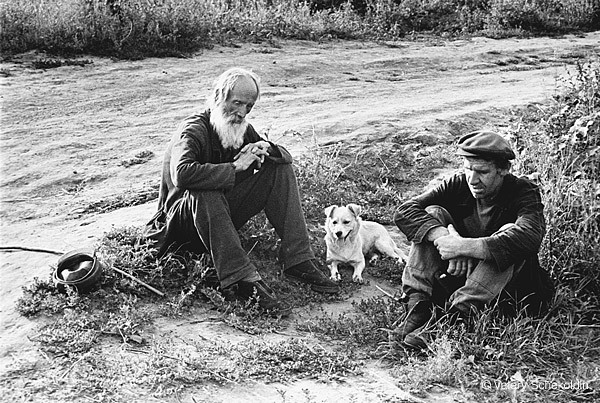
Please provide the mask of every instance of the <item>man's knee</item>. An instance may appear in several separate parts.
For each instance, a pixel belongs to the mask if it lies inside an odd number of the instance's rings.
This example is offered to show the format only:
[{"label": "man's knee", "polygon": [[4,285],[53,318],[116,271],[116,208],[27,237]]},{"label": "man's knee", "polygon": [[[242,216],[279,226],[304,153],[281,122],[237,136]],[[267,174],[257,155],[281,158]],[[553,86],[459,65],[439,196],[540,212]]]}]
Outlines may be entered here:
[{"label": "man's knee", "polygon": [[500,229],[495,233],[500,233],[509,229],[516,226],[516,224],[514,223],[507,223],[500,227]]},{"label": "man's knee", "polygon": [[266,162],[261,169],[281,175],[288,175],[295,176],[295,173],[293,169],[293,165],[288,163],[280,164],[281,163]]},{"label": "man's knee", "polygon": [[223,191],[215,190],[187,190],[183,198],[186,206],[190,211],[196,214],[202,211],[211,212],[220,211],[218,210],[226,211],[229,215],[229,208],[227,200]]},{"label": "man's knee", "polygon": [[206,203],[218,203],[222,201],[226,201],[223,191],[215,190],[187,190],[183,198],[189,199],[194,201],[198,201]]},{"label": "man's knee", "polygon": [[425,208],[426,212],[438,220],[441,224],[445,226],[454,222],[450,214],[444,207],[437,205],[430,205]]}]

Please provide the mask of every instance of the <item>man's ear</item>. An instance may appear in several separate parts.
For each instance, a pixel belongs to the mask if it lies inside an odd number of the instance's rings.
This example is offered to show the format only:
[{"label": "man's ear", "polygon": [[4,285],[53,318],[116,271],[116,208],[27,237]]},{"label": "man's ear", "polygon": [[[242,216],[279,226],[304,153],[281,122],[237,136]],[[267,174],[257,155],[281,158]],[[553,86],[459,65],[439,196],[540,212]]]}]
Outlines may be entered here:
[{"label": "man's ear", "polygon": [[502,177],[506,176],[510,171],[512,165],[511,162],[508,162],[507,167],[504,169],[500,169],[500,172],[499,172]]},{"label": "man's ear", "polygon": [[348,209],[357,217],[359,217],[361,212],[361,208],[359,205],[351,203],[347,205]]},{"label": "man's ear", "polygon": [[324,209],[324,212],[327,217],[331,217],[335,209],[335,208],[339,207],[336,205],[331,205]]}]

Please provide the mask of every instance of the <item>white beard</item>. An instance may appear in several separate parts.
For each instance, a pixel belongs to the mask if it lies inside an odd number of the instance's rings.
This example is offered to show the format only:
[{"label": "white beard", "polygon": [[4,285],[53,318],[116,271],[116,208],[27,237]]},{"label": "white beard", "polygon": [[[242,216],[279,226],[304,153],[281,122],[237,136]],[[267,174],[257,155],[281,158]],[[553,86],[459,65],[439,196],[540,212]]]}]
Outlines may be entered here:
[{"label": "white beard", "polygon": [[248,121],[244,119],[241,123],[231,123],[224,114],[223,110],[220,106],[211,110],[210,118],[210,122],[213,128],[219,136],[222,145],[225,149],[230,148],[236,149],[241,147],[243,143],[245,133],[248,126]]}]

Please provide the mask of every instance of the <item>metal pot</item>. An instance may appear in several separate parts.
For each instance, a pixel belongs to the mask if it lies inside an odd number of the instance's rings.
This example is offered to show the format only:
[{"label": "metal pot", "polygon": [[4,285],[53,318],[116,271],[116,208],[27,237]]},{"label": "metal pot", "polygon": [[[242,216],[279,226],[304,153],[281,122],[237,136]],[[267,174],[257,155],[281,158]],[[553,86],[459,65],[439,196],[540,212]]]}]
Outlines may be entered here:
[{"label": "metal pot", "polygon": [[64,289],[67,284],[75,287],[79,293],[84,293],[90,291],[98,282],[102,274],[103,266],[96,256],[95,250],[86,248],[71,251],[66,253],[59,258],[56,269],[53,274],[53,280],[59,289]]}]

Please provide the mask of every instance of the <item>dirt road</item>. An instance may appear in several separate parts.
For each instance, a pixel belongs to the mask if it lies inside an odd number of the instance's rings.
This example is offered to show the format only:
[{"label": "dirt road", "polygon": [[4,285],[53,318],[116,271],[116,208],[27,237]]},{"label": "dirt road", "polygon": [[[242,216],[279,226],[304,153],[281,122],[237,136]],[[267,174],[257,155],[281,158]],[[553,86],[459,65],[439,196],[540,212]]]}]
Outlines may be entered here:
[{"label": "dirt road", "polygon": [[[600,54],[600,31],[583,35],[549,38],[493,40],[485,38],[454,41],[432,39],[381,44],[356,42],[282,42],[279,47],[251,44],[235,47],[218,47],[186,59],[150,59],[139,61],[118,61],[90,57],[80,59],[80,64],[48,69],[33,69],[32,63],[46,56],[32,53],[0,63],[0,83],[2,104],[0,202],[0,245],[21,245],[66,250],[94,243],[110,226],[137,225],[149,219],[155,207],[153,202],[104,214],[81,214],[86,206],[125,194],[138,195],[157,185],[162,152],[171,132],[180,120],[202,104],[215,76],[235,64],[252,69],[262,77],[262,97],[249,117],[256,128],[292,151],[298,157],[316,143],[340,141],[359,146],[400,136],[416,138],[421,135],[450,140],[466,130],[487,127],[502,131],[508,127],[507,108],[548,101],[554,93],[558,79],[578,62]],[[0,362],[8,363],[25,356],[35,359],[35,346],[25,338],[35,325],[14,312],[14,303],[21,294],[21,286],[29,284],[35,276],[45,276],[47,265],[55,262],[56,256],[24,252],[0,253],[4,285],[0,289]],[[141,163],[128,163],[142,155]],[[368,397],[370,392],[364,389],[359,396]]]}]

